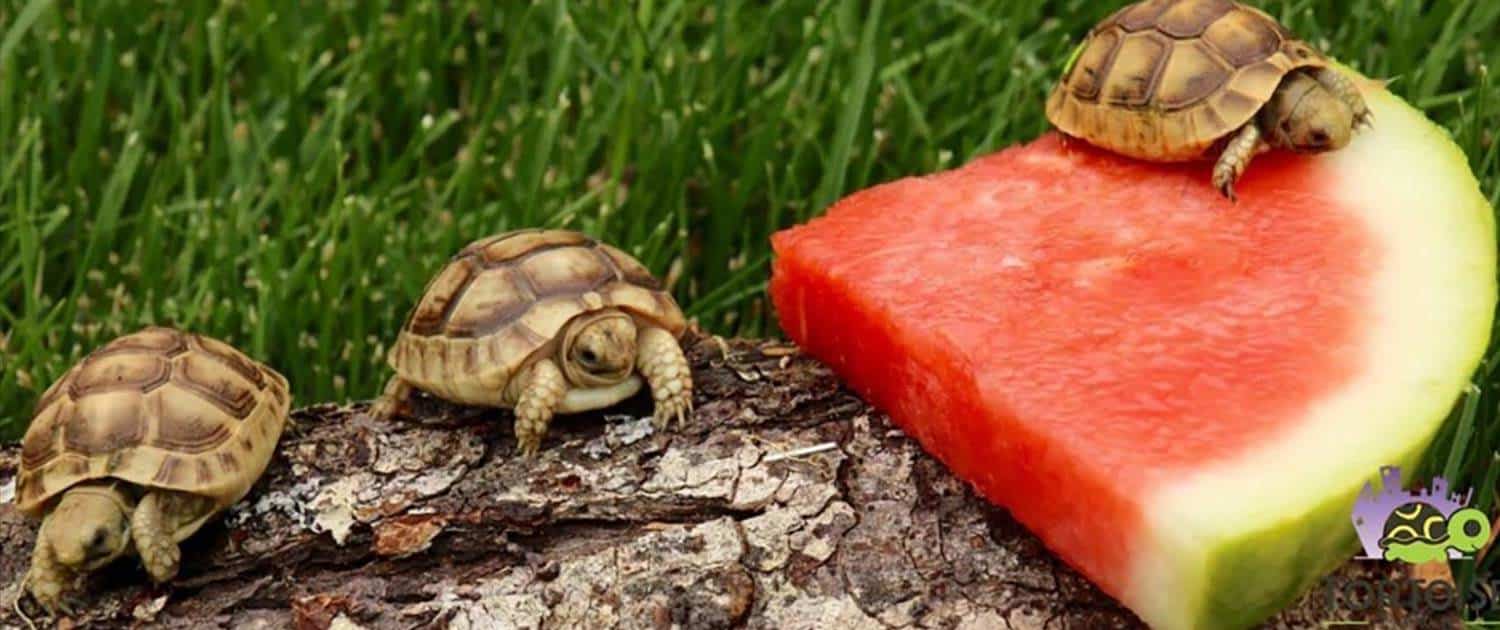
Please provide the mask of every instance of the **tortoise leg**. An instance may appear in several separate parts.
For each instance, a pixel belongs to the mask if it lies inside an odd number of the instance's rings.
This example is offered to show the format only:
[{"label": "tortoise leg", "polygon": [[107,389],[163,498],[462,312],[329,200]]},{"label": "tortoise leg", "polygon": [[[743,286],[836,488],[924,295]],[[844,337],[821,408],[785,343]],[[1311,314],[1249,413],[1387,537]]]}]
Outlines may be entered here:
[{"label": "tortoise leg", "polygon": [[514,409],[515,417],[515,431],[518,443],[518,453],[524,457],[533,457],[539,452],[542,439],[546,432],[558,404],[562,401],[567,389],[567,382],[562,372],[552,359],[538,360],[531,368]]},{"label": "tortoise leg", "polygon": [[1213,170],[1213,185],[1233,202],[1238,200],[1233,188],[1255,155],[1261,151],[1262,139],[1260,128],[1253,121],[1244,126],[1232,139],[1219,158]]},{"label": "tortoise leg", "polygon": [[131,532],[136,550],[149,574],[155,582],[162,583],[175,577],[180,564],[180,550],[174,538],[173,521],[177,520],[170,511],[173,503],[164,491],[154,490],[147,493],[139,502],[131,517]]},{"label": "tortoise leg", "polygon": [[658,430],[666,428],[675,417],[678,427],[686,422],[686,416],[692,411],[692,377],[690,368],[677,340],[666,330],[656,327],[646,327],[639,333],[638,348],[638,367],[651,387],[654,403],[654,424]]},{"label": "tortoise leg", "polygon": [[371,417],[381,420],[387,420],[404,411],[406,403],[412,392],[412,388],[410,384],[398,376],[392,376],[386,385],[383,394],[371,407],[368,413]]},{"label": "tortoise leg", "polygon": [[1349,106],[1354,115],[1355,129],[1372,126],[1373,120],[1373,114],[1368,107],[1359,90],[1350,78],[1343,73],[1333,68],[1319,68],[1312,71],[1313,78]]},{"label": "tortoise leg", "polygon": [[58,561],[52,551],[49,541],[44,537],[38,537],[33,550],[30,569],[24,580],[27,589],[38,603],[50,614],[55,614],[59,611],[72,615],[72,608],[63,597],[65,591],[75,578],[74,572]]}]

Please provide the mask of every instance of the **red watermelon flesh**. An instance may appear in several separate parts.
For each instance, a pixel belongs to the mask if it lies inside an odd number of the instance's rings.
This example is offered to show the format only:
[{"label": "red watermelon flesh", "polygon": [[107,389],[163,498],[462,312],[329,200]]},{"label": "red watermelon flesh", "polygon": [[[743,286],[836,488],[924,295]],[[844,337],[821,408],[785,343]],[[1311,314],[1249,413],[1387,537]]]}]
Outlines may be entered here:
[{"label": "red watermelon flesh", "polygon": [[[1155,165],[1121,158],[1056,135],[985,157],[953,171],[876,186],[838,202],[823,217],[776,235],[772,295],[784,330],[987,498],[1007,508],[1064,559],[1159,627],[1238,627],[1268,616],[1348,552],[1353,539],[1346,515],[1359,485],[1384,465],[1411,458],[1426,445],[1484,344],[1493,297],[1493,240],[1404,243],[1412,217],[1382,206],[1412,198],[1345,191],[1375,165],[1399,165],[1380,153],[1383,137],[1417,137],[1429,125],[1392,97],[1376,99],[1391,128],[1353,145],[1345,156],[1298,157],[1276,151],[1258,158],[1238,187],[1241,202],[1231,205],[1208,184],[1208,165]],[[1420,336],[1415,317],[1384,317],[1393,292],[1390,270],[1423,256],[1449,268],[1490,270],[1438,290],[1431,306],[1460,311],[1461,328],[1428,333],[1462,337],[1453,352],[1439,348],[1432,363],[1389,355],[1381,335]],[[1407,396],[1430,401],[1413,421],[1397,406],[1385,412],[1402,430],[1347,440],[1377,443],[1365,453],[1345,453],[1338,436],[1383,425],[1327,410],[1395,378],[1441,384]],[[1457,202],[1448,211],[1484,230],[1471,177],[1429,183]],[[1370,369],[1372,360],[1413,362],[1410,374]],[[1285,524],[1302,521],[1311,530],[1302,541]],[[1286,468],[1256,481],[1253,476],[1279,463]],[[1306,445],[1324,440],[1321,463]],[[1248,603],[1225,598],[1225,592],[1245,592]]]}]

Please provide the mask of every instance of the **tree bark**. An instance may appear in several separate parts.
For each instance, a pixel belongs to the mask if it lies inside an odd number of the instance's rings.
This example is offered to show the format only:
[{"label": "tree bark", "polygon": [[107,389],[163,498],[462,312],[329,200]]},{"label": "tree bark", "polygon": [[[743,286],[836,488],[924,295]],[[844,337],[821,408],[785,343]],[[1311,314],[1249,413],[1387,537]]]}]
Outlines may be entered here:
[{"label": "tree bark", "polygon": [[[1141,622],[1059,561],[1004,511],[978,498],[875,410],[841,387],[829,371],[785,346],[694,337],[686,346],[695,370],[697,409],[687,427],[652,432],[646,396],[608,413],[558,418],[536,460],[517,460],[508,412],[457,408],[425,397],[413,403],[416,418],[377,423],[362,413],[366,405],[317,405],[299,410],[266,475],[248,498],[185,544],[181,575],[169,586],[149,586],[137,561],[125,560],[85,581],[80,617],[61,621],[65,627],[528,628],[1139,628]],[[0,452],[0,595],[8,605],[19,593],[36,527],[10,504],[18,450],[12,445]],[[1341,607],[1332,611],[1316,592],[1269,623],[1270,628],[1317,628],[1323,621],[1372,618]],[[1397,573],[1395,565],[1351,562],[1338,572],[1343,578]],[[1387,619],[1371,627],[1450,627],[1451,620]],[[7,604],[0,627],[25,626]],[[27,613],[40,613],[27,597]]]}]

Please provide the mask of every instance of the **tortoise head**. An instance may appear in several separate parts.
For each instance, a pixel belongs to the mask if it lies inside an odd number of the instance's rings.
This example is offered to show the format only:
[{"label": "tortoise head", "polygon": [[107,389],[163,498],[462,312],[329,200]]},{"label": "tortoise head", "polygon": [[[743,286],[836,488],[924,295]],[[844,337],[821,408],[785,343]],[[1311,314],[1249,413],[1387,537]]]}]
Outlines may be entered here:
[{"label": "tortoise head", "polygon": [[1332,91],[1304,72],[1291,72],[1262,111],[1262,128],[1270,144],[1300,153],[1318,153],[1340,149],[1347,146],[1354,132],[1355,117],[1352,109]]},{"label": "tortoise head", "polygon": [[578,386],[589,387],[612,385],[624,381],[634,370],[637,348],[636,342],[637,330],[633,317],[614,308],[601,311],[582,315],[569,325],[562,342],[560,362],[569,381]]},{"label": "tortoise head", "polygon": [[40,535],[50,547],[58,562],[74,570],[90,571],[108,564],[125,552],[130,539],[129,522],[133,501],[113,483],[85,483],[74,487],[65,492],[44,523]]}]

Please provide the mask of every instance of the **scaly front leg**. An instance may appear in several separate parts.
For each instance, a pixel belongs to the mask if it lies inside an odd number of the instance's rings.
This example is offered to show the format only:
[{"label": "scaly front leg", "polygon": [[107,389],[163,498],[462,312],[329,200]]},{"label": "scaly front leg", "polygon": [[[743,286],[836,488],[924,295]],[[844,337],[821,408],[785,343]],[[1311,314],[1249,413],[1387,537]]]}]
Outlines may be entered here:
[{"label": "scaly front leg", "polygon": [[131,534],[137,552],[143,564],[154,581],[160,584],[169,581],[177,574],[180,561],[180,549],[168,525],[167,504],[170,499],[159,490],[147,493],[136,506],[131,518]]},{"label": "scaly front leg", "polygon": [[1262,142],[1261,132],[1256,123],[1252,121],[1241,129],[1224,150],[1217,162],[1213,171],[1213,185],[1232,201],[1237,201],[1234,186],[1246,169],[1251,160],[1257,154]]},{"label": "scaly front leg", "polygon": [[64,593],[76,578],[74,572],[57,561],[46,538],[39,535],[34,547],[30,569],[25,579],[26,586],[38,603],[50,614],[56,615],[60,611],[72,615],[72,608],[63,597]]},{"label": "scaly front leg", "polygon": [[525,457],[535,456],[539,452],[541,443],[557,407],[566,393],[567,383],[563,373],[551,359],[544,359],[535,363],[526,377],[515,407],[515,431],[518,443],[518,453]]},{"label": "scaly front leg", "polygon": [[1320,68],[1312,71],[1313,78],[1334,94],[1342,101],[1349,106],[1354,115],[1354,128],[1369,127],[1373,125],[1373,114],[1364,100],[1358,88],[1348,76],[1334,68]]},{"label": "scaly front leg", "polygon": [[666,330],[655,327],[648,327],[639,332],[638,347],[638,368],[651,388],[655,406],[654,423],[657,429],[665,429],[674,417],[679,425],[685,423],[686,417],[692,410],[692,377],[690,368],[677,340]]}]

